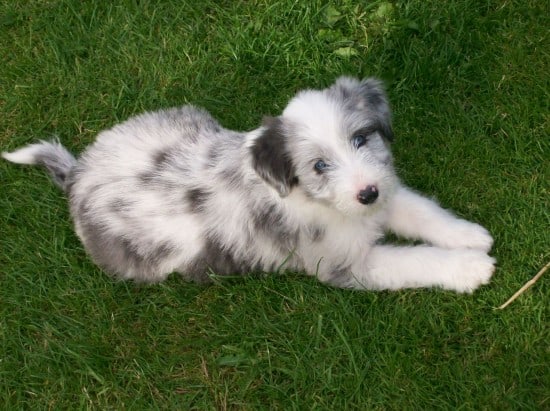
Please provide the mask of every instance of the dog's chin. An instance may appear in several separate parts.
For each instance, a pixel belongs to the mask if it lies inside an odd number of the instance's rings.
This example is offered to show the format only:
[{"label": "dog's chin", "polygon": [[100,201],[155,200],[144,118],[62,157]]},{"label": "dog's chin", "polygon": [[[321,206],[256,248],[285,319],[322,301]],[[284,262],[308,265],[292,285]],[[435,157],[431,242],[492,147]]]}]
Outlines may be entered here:
[{"label": "dog's chin", "polygon": [[353,203],[349,204],[347,207],[339,207],[339,211],[343,214],[350,217],[367,217],[379,213],[383,207],[382,202],[376,202],[371,204],[365,205],[361,204],[357,202],[357,204]]}]

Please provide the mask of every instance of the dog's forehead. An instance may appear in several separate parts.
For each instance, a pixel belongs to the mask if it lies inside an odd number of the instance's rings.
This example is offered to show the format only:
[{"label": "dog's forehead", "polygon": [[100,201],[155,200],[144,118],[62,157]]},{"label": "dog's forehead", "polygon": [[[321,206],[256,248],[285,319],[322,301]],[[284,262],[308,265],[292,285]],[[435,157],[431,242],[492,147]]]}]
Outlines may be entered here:
[{"label": "dog's forehead", "polygon": [[367,126],[376,121],[376,116],[363,106],[359,108],[348,101],[337,98],[323,91],[311,90],[301,92],[290,101],[283,113],[283,118],[288,119],[298,128],[305,131],[311,138],[318,139],[323,142],[328,143],[327,138],[336,143],[335,138],[347,139],[356,131]]}]

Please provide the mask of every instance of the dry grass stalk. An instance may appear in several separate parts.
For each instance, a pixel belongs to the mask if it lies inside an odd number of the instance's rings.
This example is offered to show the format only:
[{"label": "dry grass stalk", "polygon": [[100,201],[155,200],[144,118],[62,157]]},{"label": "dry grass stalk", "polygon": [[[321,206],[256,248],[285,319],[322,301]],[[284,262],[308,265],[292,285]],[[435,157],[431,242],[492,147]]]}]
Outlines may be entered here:
[{"label": "dry grass stalk", "polygon": [[533,278],[526,283],[513,295],[508,299],[505,303],[498,307],[498,309],[502,309],[501,310],[505,308],[510,304],[537,281],[550,266],[550,262],[548,262]]}]

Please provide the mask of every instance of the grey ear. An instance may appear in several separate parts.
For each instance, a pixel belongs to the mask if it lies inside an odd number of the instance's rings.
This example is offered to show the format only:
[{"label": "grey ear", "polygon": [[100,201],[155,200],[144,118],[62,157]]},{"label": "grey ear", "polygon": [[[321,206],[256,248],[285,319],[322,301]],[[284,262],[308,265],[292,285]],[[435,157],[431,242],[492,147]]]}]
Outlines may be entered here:
[{"label": "grey ear", "polygon": [[250,148],[253,167],[260,176],[277,190],[282,197],[288,196],[293,186],[297,184],[297,179],[295,175],[295,171],[287,145],[287,137],[283,125],[283,121],[279,118],[265,118],[263,124],[265,128],[261,134],[254,140]]},{"label": "grey ear", "polygon": [[369,78],[362,81],[360,85],[360,92],[363,97],[368,108],[376,113],[377,113],[380,123],[380,130],[382,134],[387,140],[391,142],[394,140],[394,136],[391,124],[391,112],[388,100],[382,81],[374,78]]},{"label": "grey ear", "polygon": [[361,81],[348,77],[340,77],[330,89],[334,93],[354,106],[355,109],[361,110],[365,108],[376,115],[382,135],[390,142],[394,140],[394,136],[391,124],[391,112],[387,96],[382,81],[375,78],[368,78]]}]

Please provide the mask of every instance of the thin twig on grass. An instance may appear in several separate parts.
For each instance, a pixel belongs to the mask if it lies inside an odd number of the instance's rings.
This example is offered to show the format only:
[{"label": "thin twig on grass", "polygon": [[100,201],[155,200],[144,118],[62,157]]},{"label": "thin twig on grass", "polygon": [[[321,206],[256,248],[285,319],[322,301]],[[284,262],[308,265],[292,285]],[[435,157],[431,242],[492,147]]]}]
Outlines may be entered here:
[{"label": "thin twig on grass", "polygon": [[508,299],[505,303],[498,307],[498,309],[502,309],[501,310],[505,308],[510,304],[526,290],[534,284],[543,274],[550,266],[550,262],[548,262],[533,278],[526,283],[513,295]]}]

